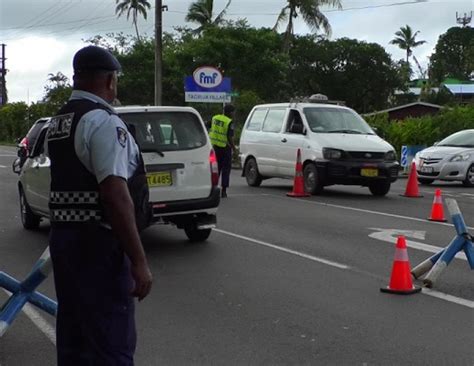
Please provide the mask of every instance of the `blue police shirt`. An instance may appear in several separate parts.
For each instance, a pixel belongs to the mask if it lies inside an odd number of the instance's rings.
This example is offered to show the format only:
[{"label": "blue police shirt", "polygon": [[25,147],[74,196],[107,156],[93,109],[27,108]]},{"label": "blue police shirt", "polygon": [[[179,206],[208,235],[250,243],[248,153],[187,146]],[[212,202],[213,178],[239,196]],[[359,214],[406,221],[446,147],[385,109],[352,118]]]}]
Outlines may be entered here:
[{"label": "blue police shirt", "polygon": [[[100,109],[96,109],[84,114],[78,123],[75,134],[75,151],[79,159],[90,172],[94,174],[99,184],[109,176],[115,176],[127,179],[131,177],[137,168],[139,159],[139,149],[123,121],[116,115],[111,115],[107,111]],[[87,99],[105,106],[112,111],[114,110],[105,100],[91,93],[78,90],[73,90],[70,100],[83,99]]]}]

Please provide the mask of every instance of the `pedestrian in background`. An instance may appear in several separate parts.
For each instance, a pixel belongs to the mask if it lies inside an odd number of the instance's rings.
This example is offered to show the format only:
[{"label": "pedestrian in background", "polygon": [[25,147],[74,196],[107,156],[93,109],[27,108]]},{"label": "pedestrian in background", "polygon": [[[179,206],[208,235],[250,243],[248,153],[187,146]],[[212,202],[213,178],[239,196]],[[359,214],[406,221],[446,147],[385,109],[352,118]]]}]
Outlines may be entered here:
[{"label": "pedestrian in background", "polygon": [[213,116],[209,133],[210,139],[216,154],[218,166],[219,175],[221,178],[221,183],[222,191],[221,195],[223,198],[227,197],[227,188],[229,187],[232,162],[232,153],[235,148],[233,140],[234,134],[234,125],[232,120],[235,109],[233,105],[229,104],[224,106],[223,114],[220,114]]},{"label": "pedestrian in background", "polygon": [[73,58],[74,78],[73,92],[68,102],[51,121],[48,131],[48,151],[51,162],[51,190],[49,203],[51,224],[50,247],[58,305],[57,324],[57,357],[59,366],[86,365],[132,365],[136,343],[136,335],[134,315],[134,296],[141,300],[151,291],[152,277],[142,245],[137,226],[141,221],[148,202],[148,190],[143,162],[139,149],[124,123],[110,105],[116,98],[118,77],[120,65],[116,58],[107,50],[94,46],[88,46],[78,51]]}]

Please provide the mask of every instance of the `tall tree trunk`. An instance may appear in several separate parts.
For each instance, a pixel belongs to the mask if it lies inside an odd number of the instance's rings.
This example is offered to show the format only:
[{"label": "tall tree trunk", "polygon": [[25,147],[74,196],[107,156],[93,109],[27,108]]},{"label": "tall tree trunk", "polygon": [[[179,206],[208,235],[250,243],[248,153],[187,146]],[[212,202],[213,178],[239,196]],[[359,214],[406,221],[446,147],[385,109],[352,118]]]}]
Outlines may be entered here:
[{"label": "tall tree trunk", "polygon": [[138,18],[136,14],[134,13],[133,17],[133,21],[135,28],[137,36],[137,37],[138,42],[142,42],[141,41],[138,28],[138,23],[137,25]]},{"label": "tall tree trunk", "polygon": [[293,20],[295,9],[291,6],[289,16],[289,20],[286,31],[285,32],[283,44],[283,50],[285,53],[289,53],[290,44],[291,38],[293,34]]}]

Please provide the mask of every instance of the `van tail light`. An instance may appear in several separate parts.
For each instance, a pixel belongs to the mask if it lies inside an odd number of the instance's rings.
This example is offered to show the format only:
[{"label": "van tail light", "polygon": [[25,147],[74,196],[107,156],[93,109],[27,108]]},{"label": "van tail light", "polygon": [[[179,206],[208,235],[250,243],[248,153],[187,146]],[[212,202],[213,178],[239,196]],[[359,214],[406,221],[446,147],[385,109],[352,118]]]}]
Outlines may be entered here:
[{"label": "van tail light", "polygon": [[212,148],[210,154],[209,158],[211,175],[211,182],[213,187],[217,186],[219,181],[219,177],[217,159],[215,152]]},{"label": "van tail light", "polygon": [[24,137],[19,143],[19,147],[21,147],[27,149],[28,149],[29,142],[27,138],[28,137]]}]

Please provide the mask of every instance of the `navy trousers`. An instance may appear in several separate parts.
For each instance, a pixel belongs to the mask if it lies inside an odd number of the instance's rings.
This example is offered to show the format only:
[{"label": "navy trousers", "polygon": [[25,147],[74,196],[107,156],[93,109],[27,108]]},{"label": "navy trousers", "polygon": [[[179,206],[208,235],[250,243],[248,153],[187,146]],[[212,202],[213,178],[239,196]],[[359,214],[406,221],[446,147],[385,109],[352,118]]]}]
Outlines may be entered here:
[{"label": "navy trousers", "polygon": [[56,225],[53,222],[50,235],[50,247],[58,305],[57,324],[57,352],[58,366],[92,365],[115,366],[133,365],[133,359],[136,343],[136,333],[134,315],[134,301],[130,294],[133,286],[133,281],[130,271],[130,263],[111,231],[97,225],[86,224],[73,228]]},{"label": "navy trousers", "polygon": [[214,146],[214,148],[216,155],[218,166],[219,175],[221,176],[221,185],[223,189],[229,187],[232,159],[232,149],[228,146],[223,148],[221,147]]}]

